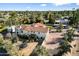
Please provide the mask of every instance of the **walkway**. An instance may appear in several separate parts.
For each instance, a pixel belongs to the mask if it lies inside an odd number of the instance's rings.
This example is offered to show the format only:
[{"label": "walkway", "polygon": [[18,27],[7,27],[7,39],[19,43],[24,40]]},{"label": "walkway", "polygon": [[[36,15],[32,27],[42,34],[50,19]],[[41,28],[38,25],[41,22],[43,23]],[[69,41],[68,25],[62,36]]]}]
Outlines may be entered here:
[{"label": "walkway", "polygon": [[33,43],[27,43],[27,47],[21,50],[20,51],[20,56],[29,56],[33,51],[37,45],[39,43],[35,42],[31,42]]}]

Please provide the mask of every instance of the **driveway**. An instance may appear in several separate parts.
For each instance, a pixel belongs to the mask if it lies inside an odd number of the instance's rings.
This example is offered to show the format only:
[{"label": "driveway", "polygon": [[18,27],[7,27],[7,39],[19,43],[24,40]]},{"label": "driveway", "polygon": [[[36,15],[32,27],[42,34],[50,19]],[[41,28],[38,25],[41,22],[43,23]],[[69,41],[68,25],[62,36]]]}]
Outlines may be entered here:
[{"label": "driveway", "polygon": [[56,48],[60,47],[59,42],[60,41],[62,40],[63,36],[62,37],[63,33],[49,33],[48,38],[49,39],[44,40],[42,46],[45,47],[47,48],[45,49],[47,49],[50,56],[52,56],[58,53],[60,50]]},{"label": "driveway", "polygon": [[62,34],[63,36],[63,33],[49,33],[48,38],[45,40],[44,40],[42,45],[48,49],[54,49],[58,47],[59,47],[59,41],[63,38]]}]

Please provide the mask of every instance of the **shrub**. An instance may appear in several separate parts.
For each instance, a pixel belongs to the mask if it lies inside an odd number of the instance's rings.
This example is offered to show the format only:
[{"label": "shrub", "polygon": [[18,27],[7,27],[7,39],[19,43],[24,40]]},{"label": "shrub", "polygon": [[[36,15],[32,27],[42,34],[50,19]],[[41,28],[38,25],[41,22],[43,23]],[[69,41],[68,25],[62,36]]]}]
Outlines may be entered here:
[{"label": "shrub", "polygon": [[48,56],[48,51],[46,50],[47,49],[41,46],[37,46],[33,53],[33,55],[42,56]]},{"label": "shrub", "polygon": [[12,56],[17,55],[15,56],[19,55],[18,52],[19,51],[17,46],[13,44],[12,43],[11,39],[5,40],[3,40],[3,38],[0,34],[0,51],[6,52],[6,54],[8,54]]}]

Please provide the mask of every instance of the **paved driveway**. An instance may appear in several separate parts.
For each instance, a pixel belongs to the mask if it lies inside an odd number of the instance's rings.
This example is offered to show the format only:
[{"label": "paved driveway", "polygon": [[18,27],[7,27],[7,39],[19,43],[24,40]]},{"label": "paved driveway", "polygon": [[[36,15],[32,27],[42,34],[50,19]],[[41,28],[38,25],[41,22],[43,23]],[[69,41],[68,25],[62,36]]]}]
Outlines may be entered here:
[{"label": "paved driveway", "polygon": [[63,36],[63,33],[49,33],[48,38],[49,39],[44,40],[42,45],[48,49],[54,49],[58,47],[59,47],[59,41],[63,38],[62,34]]},{"label": "paved driveway", "polygon": [[60,50],[56,48],[60,47],[59,42],[61,39],[62,41],[63,35],[62,37],[63,33],[49,33],[48,38],[49,39],[44,40],[42,45],[45,47],[47,48],[45,49],[47,49],[50,56],[54,56],[53,55],[58,53]]}]

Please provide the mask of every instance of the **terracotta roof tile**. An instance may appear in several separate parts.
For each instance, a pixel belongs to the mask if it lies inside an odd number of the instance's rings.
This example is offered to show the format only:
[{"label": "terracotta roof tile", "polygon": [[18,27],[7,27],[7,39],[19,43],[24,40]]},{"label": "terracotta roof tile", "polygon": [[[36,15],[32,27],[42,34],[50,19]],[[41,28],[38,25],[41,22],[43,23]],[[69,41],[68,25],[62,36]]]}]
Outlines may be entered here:
[{"label": "terracotta roof tile", "polygon": [[[31,25],[33,26],[27,26],[23,25],[20,27],[21,26],[16,27],[22,30],[30,31],[35,32],[43,32],[45,33],[49,30],[48,29],[46,26],[39,23],[35,24]],[[44,26],[44,27],[43,28],[43,26]]]}]

